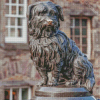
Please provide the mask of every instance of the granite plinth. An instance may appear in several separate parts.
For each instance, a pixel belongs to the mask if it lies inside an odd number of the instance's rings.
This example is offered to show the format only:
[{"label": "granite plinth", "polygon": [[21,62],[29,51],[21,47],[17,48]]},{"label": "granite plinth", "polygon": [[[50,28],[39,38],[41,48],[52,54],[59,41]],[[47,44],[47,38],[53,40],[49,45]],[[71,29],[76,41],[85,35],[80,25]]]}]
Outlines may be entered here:
[{"label": "granite plinth", "polygon": [[91,95],[87,89],[83,87],[39,87],[41,88],[37,88],[35,92],[35,97],[31,100],[96,100],[96,98],[92,95]]}]

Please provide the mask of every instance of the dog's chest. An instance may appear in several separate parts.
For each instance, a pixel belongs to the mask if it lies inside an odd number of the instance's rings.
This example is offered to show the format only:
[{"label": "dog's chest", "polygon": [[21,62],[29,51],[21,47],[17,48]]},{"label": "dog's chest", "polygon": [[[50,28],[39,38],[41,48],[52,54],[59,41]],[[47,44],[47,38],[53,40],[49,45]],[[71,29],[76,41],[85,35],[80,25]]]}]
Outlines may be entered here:
[{"label": "dog's chest", "polygon": [[[34,41],[34,45],[41,46],[45,47],[44,48],[49,46],[52,45],[57,45],[61,48],[63,49],[64,45],[65,47],[65,42],[64,38],[58,35],[56,36],[55,36],[48,38],[44,37],[44,38],[37,39]],[[52,47],[53,49],[53,46]]]},{"label": "dog's chest", "polygon": [[63,64],[63,58],[65,58],[66,52],[66,41],[65,37],[62,37],[62,36],[58,34],[58,35],[48,38],[44,37],[44,38],[35,39],[31,39],[30,43],[31,53],[33,57],[33,60],[37,62],[38,62],[40,63],[36,65],[39,66],[44,66],[44,63],[46,67],[47,65],[49,69],[49,67],[52,68],[49,66],[54,65],[54,67],[56,62],[57,64],[61,62],[62,62],[61,67]]}]

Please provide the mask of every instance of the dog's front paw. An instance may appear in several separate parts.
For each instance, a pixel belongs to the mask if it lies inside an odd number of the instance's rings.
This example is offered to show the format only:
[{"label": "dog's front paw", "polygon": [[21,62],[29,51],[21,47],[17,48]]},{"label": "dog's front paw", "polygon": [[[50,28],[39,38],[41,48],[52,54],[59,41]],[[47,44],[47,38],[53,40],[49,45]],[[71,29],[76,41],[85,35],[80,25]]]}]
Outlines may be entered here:
[{"label": "dog's front paw", "polygon": [[36,85],[38,86],[42,86],[47,84],[47,78],[43,78],[42,81],[41,81]]},{"label": "dog's front paw", "polygon": [[38,82],[37,86],[39,86],[39,87],[44,85],[45,84],[41,81],[42,82]]},{"label": "dog's front paw", "polygon": [[53,86],[57,86],[58,84],[58,83],[57,79],[52,80],[54,81],[48,83],[48,85]]},{"label": "dog's front paw", "polygon": [[78,85],[76,86],[80,85],[80,83],[79,85],[80,81],[78,82],[77,80],[72,80],[70,81],[66,81],[65,85],[67,86],[71,86]]}]

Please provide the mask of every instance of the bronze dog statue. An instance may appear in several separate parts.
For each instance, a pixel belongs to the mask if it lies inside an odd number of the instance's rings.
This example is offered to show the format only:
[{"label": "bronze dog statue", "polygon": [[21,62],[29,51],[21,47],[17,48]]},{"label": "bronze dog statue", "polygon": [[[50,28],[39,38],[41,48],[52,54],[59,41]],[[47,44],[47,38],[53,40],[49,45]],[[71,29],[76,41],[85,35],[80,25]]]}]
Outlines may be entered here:
[{"label": "bronze dog statue", "polygon": [[90,91],[91,91],[93,87],[95,82],[94,77],[93,69],[92,65],[88,60],[85,54],[82,53],[76,45],[73,40],[69,39],[66,35],[66,34],[59,30],[60,23],[59,20],[64,21],[63,13],[62,12],[62,8],[58,5],[54,4],[51,2],[37,2],[37,3],[30,5],[28,11],[28,28],[29,40],[29,44],[31,56],[32,59],[36,68],[43,79],[41,83],[41,85],[48,85],[48,72],[52,72],[53,81],[52,79],[52,85],[55,86],[59,85],[61,82],[61,78],[65,78],[63,79],[66,80],[66,85],[75,85],[84,86]]}]

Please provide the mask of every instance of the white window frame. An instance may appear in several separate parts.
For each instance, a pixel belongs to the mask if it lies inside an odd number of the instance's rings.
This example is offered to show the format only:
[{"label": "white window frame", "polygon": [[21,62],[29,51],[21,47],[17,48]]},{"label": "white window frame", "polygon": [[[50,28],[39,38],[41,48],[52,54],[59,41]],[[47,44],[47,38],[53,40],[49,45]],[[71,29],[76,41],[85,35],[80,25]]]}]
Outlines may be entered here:
[{"label": "white window frame", "polygon": [[[70,26],[70,28],[74,28],[75,26],[75,18],[82,19],[87,19],[87,54],[86,54],[89,60],[91,57],[91,29],[90,18],[86,17],[71,17],[72,20],[73,18],[74,23],[73,21],[73,26]],[[76,45],[77,45],[77,44],[76,43]]]},{"label": "white window frame", "polygon": [[5,89],[5,90],[8,89],[10,90],[10,95],[9,100],[13,100],[13,96],[12,98],[13,94],[12,96],[13,89],[19,89],[19,100],[22,100],[22,89],[27,88],[28,88],[28,100],[29,100],[33,97],[31,95],[32,91],[31,93],[31,87],[29,86],[25,86],[23,87],[12,87],[8,88],[10,87],[6,88]]},{"label": "white window frame", "polygon": [[[5,14],[5,17],[8,17],[8,25],[6,27],[8,30],[8,35],[9,36],[5,37],[5,43],[27,43],[27,20],[26,16],[27,6],[27,0],[22,0],[25,2],[23,4],[19,4],[19,0],[16,0],[16,3],[11,3],[12,0],[9,0],[9,3],[6,3],[4,4],[9,6],[9,14]],[[10,37],[9,33],[10,35],[10,28],[15,28],[15,37]],[[18,26],[17,23],[17,18],[22,18],[23,19],[22,23],[23,21],[22,26]],[[22,37],[18,37],[17,34],[17,28],[21,28],[22,30]],[[11,26],[10,22],[10,18],[12,17],[15,17],[15,26]],[[20,6],[22,7],[23,5],[24,13],[23,15],[19,15],[19,6]],[[16,14],[11,14],[12,8],[11,6],[16,6]]]}]

